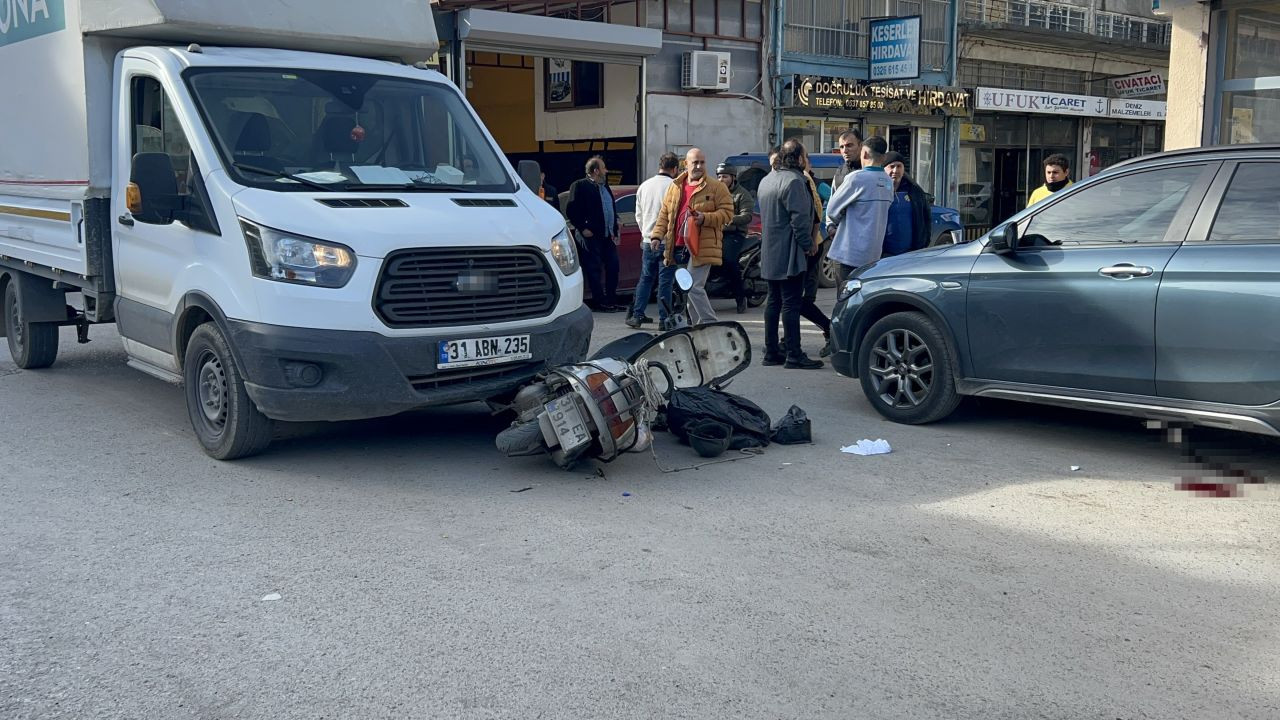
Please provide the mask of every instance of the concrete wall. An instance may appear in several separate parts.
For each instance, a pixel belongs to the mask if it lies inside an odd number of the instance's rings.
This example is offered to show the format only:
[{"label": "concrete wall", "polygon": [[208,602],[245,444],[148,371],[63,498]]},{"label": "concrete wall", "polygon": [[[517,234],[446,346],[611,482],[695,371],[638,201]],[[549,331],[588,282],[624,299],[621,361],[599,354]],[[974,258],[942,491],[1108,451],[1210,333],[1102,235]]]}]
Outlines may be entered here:
[{"label": "concrete wall", "polygon": [[691,146],[698,146],[706,152],[709,166],[713,167],[727,156],[744,152],[757,152],[766,150],[767,135],[770,113],[763,105],[753,99],[650,94],[648,98],[649,121],[645,141],[646,156],[653,165],[661,154],[669,150],[681,155]]},{"label": "concrete wall", "polygon": [[603,66],[604,107],[595,109],[567,110],[549,112],[544,109],[543,59],[535,60],[533,79],[534,135],[537,140],[546,141],[600,139],[637,136],[637,103],[639,91],[639,66],[607,64]]},{"label": "concrete wall", "polygon": [[1175,9],[1172,14],[1173,28],[1170,59],[1167,115],[1165,134],[1165,150],[1200,146],[1204,141],[1205,96],[1209,61],[1209,16],[1208,5],[1195,4]]}]

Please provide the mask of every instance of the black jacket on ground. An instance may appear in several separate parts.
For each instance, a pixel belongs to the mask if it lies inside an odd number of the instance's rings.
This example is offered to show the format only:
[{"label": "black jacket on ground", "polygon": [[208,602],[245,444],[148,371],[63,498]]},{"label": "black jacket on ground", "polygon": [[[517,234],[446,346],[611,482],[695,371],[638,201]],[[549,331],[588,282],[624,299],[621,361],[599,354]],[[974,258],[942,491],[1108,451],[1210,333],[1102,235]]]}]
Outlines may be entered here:
[{"label": "black jacket on ground", "polygon": [[[605,217],[599,185],[584,177],[574,182],[570,187],[566,212],[567,219],[579,233],[588,229],[594,237],[617,236],[619,232],[618,223],[618,215],[614,206],[614,222],[612,228],[604,228]],[[610,202],[614,202],[612,190],[606,183],[604,187],[608,195]],[[581,240],[588,239],[580,236]]]}]

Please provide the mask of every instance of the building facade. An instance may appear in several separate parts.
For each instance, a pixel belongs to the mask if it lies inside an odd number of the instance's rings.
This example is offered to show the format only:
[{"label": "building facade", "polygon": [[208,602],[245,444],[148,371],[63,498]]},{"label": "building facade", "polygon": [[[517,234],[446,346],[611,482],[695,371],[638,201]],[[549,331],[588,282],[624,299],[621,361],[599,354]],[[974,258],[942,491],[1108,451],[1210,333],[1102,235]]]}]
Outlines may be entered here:
[{"label": "building facade", "polygon": [[1158,0],[1155,10],[1171,19],[1173,25],[1167,149],[1207,145],[1263,142],[1280,143],[1280,2],[1232,1]]},{"label": "building facade", "polygon": [[511,161],[538,159],[550,182],[562,190],[582,174],[585,160],[596,153],[605,156],[614,184],[634,184],[654,172],[657,159],[666,150],[681,153],[694,145],[703,148],[712,164],[731,154],[763,149],[769,130],[770,84],[763,81],[768,12],[763,0],[439,0],[436,15],[442,43],[442,68],[463,90]]},{"label": "building facade", "polygon": [[[773,82],[772,143],[796,137],[812,152],[832,152],[840,133],[850,129],[887,138],[890,148],[906,156],[911,176],[942,203],[956,195],[955,166],[960,123],[973,114],[972,93],[956,85],[956,4],[947,0],[775,0],[774,15],[770,74]],[[883,73],[885,55],[894,53],[893,38],[906,35],[908,40],[901,44],[908,57],[906,72]],[[905,33],[895,24],[874,35],[879,19],[913,19]]]},{"label": "building facade", "polygon": [[1053,153],[1068,157],[1073,178],[1081,179],[1129,158],[1163,149],[1170,38],[1170,23],[1154,15],[1149,0],[960,0],[960,83],[975,93],[975,114],[960,130],[958,207],[969,236],[976,236],[1025,207],[1030,193],[1043,182],[1042,160]]}]

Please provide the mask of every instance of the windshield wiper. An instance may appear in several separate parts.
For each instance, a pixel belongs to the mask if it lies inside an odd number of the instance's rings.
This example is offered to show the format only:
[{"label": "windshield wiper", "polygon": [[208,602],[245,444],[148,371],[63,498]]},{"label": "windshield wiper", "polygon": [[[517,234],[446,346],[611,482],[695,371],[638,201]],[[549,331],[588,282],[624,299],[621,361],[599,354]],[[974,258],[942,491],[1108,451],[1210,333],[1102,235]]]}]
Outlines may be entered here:
[{"label": "windshield wiper", "polygon": [[239,169],[279,178],[286,178],[313,188],[328,192],[340,192],[339,188],[310,180],[300,176],[277,170],[270,169],[239,162],[233,162],[232,165]]}]

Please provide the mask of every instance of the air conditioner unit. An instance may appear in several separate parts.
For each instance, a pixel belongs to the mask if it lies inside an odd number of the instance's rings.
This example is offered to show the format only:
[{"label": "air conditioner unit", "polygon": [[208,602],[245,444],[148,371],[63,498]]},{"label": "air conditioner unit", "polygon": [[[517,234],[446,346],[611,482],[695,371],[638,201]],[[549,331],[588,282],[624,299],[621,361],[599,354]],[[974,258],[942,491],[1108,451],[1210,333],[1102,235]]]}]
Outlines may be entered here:
[{"label": "air conditioner unit", "polygon": [[724,52],[695,51],[684,53],[682,65],[682,87],[687,90],[728,91],[730,86],[730,53]]}]

